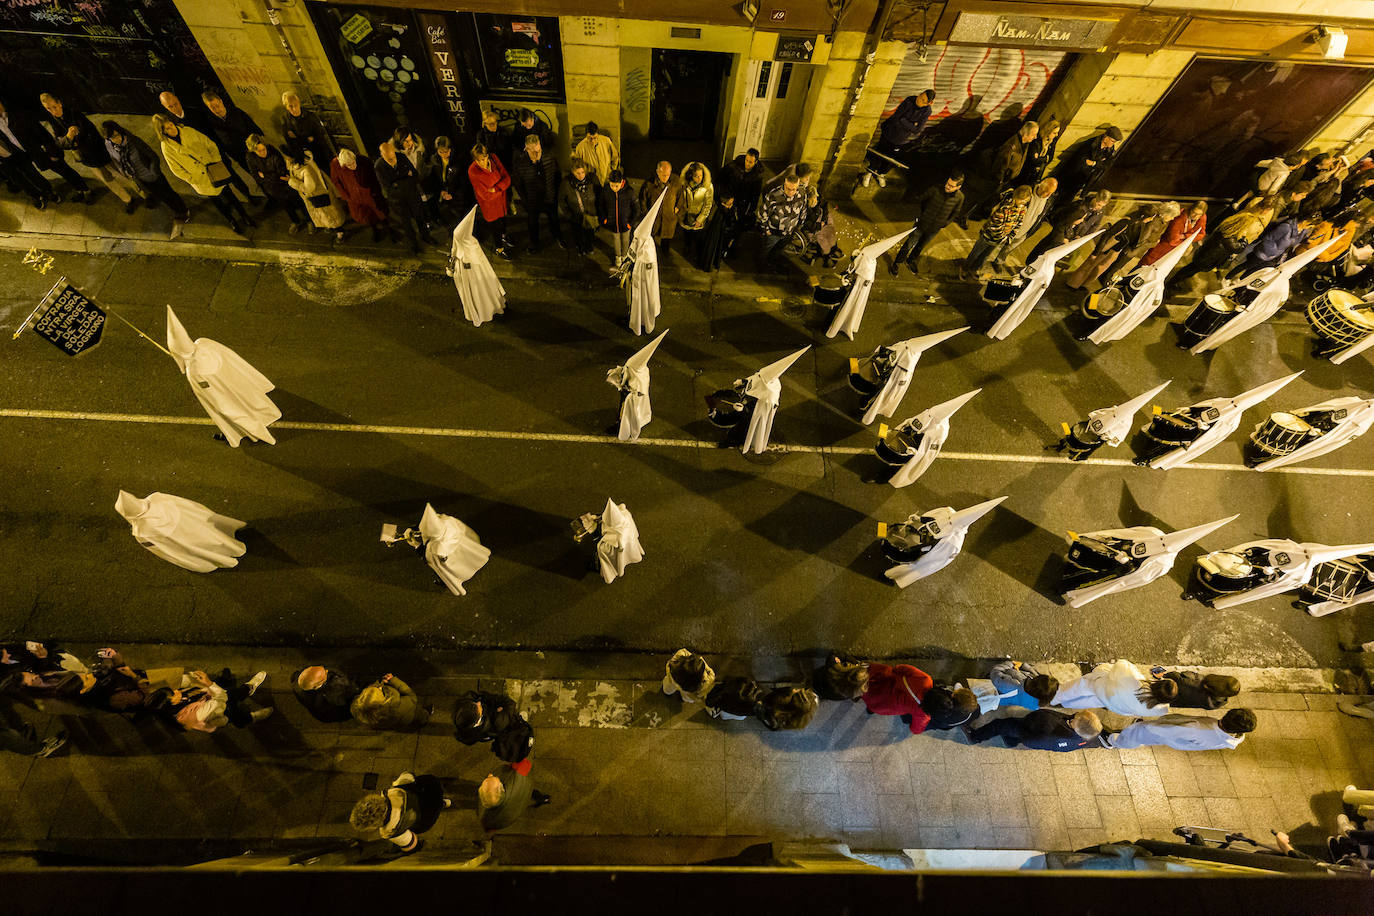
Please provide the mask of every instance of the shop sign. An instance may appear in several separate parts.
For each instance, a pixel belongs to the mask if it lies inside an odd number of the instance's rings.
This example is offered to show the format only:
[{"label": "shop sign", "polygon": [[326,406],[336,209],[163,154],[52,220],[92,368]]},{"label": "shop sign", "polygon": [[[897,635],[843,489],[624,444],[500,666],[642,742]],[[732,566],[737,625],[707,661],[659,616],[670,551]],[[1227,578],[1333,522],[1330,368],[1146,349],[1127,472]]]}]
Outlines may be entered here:
[{"label": "shop sign", "polygon": [[340,27],[340,34],[347,40],[355,45],[372,33],[373,27],[367,17],[360,13],[352,16]]},{"label": "shop sign", "polygon": [[432,68],[443,106],[460,134],[468,132],[468,125],[461,82],[459,78],[458,63],[450,39],[447,20],[442,15],[429,13],[418,13],[426,48],[431,58]]},{"label": "shop sign", "polygon": [[801,36],[779,35],[775,49],[774,60],[781,61],[789,61],[807,63],[811,61],[815,46],[814,36],[808,35]]},{"label": "shop sign", "polygon": [[993,46],[1010,46],[1026,48],[1056,48],[1089,50],[1104,47],[1116,25],[1115,21],[1086,19],[1053,19],[1030,16],[975,13],[960,13],[950,33],[948,41]]},{"label": "shop sign", "polygon": [[509,66],[523,68],[535,68],[539,66],[539,55],[537,51],[532,49],[506,49],[505,54],[505,60]]}]

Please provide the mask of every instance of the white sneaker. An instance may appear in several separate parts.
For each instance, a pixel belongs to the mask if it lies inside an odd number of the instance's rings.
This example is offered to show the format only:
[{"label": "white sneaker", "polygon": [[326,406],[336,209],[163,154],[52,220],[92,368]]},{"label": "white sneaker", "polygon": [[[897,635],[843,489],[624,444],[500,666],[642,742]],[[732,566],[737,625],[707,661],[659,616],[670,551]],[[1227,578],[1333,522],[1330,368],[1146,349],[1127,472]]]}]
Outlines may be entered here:
[{"label": "white sneaker", "polygon": [[250,680],[245,683],[248,688],[248,695],[252,696],[260,686],[264,683],[267,678],[267,672],[263,671],[258,671]]},{"label": "white sneaker", "polygon": [[1363,703],[1356,703],[1345,700],[1337,700],[1337,708],[1342,712],[1351,716],[1368,719],[1374,719],[1374,701],[1366,701]]},{"label": "white sneaker", "polygon": [[876,176],[877,182],[880,188],[885,188],[887,185],[886,180],[884,175],[878,174]]},{"label": "white sneaker", "polygon": [[251,714],[251,719],[253,723],[260,722],[270,717],[274,713],[274,708],[269,707],[254,710]]},{"label": "white sneaker", "polygon": [[865,170],[861,177],[861,186],[867,187],[871,185],[873,173]]},{"label": "white sneaker", "polygon": [[169,236],[169,240],[174,240],[182,236],[184,232],[184,224],[179,221],[174,221]]},{"label": "white sneaker", "polygon": [[1336,816],[1337,833],[1340,835],[1345,835],[1355,829],[1355,826],[1349,817],[1343,813]]}]

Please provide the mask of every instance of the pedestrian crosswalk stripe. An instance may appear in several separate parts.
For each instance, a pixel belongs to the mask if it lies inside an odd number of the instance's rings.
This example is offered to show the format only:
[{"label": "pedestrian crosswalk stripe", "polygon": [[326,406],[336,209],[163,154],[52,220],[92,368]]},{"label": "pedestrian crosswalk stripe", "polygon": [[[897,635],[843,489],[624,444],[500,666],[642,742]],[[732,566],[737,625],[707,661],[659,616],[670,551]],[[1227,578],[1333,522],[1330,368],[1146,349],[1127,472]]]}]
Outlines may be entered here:
[{"label": "pedestrian crosswalk stripe", "polygon": [[[604,444],[693,449],[717,449],[718,441],[682,438],[642,437],[634,442],[623,442],[611,435],[552,433],[525,431],[338,423],[281,420],[271,424],[272,430],[292,430],[449,438],[532,441],[538,442]],[[206,417],[176,416],[7,408],[0,408],[0,418],[207,426],[213,426],[213,421]],[[1023,464],[1065,465],[1074,463],[1062,457],[1039,454],[1028,455],[942,451],[939,460]],[[1347,477],[1374,477],[1374,469],[1353,469],[1289,466],[1264,472],[1270,476],[1277,474]],[[821,446],[795,444],[775,445],[769,449],[780,454],[791,452],[828,455],[862,455],[872,451],[871,447]],[[1252,470],[1240,464],[1194,462],[1178,467],[1175,471],[1247,472]],[[1077,465],[1136,469],[1129,459],[1102,459],[1081,460]],[[1140,468],[1141,473],[1161,473],[1155,469]]]}]

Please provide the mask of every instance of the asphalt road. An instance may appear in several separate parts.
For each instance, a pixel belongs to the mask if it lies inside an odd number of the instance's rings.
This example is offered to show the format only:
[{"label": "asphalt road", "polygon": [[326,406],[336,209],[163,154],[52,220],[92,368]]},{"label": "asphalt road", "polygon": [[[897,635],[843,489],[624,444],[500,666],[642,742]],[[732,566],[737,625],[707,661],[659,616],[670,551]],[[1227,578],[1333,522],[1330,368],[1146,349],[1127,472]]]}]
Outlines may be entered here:
[{"label": "asphalt road", "polygon": [[[925,355],[898,419],[980,385],[984,392],[955,417],[947,455],[908,489],[866,482],[878,467],[871,445],[845,381],[847,361],[882,342],[983,321],[986,311],[966,286],[921,288],[880,283],[857,341],[833,340],[792,300],[806,287],[790,277],[777,302],[733,295],[727,274],[710,290],[665,290],[660,327],[672,330],[652,363],[654,420],[645,435],[675,443],[626,445],[603,435],[617,404],[604,373],[644,343],[626,331],[624,301],[596,269],[554,268],[546,281],[507,280],[508,314],[480,330],[463,322],[449,281],[429,275],[169,259],[59,257],[59,270],[160,341],[165,303],[172,303],[190,332],[229,344],[273,380],[287,421],[413,427],[445,435],[280,429],[277,446],[225,447],[205,424],[0,417],[1,637],[51,635],[75,641],[630,649],[772,654],[834,646],[878,657],[956,655],[1260,666],[1341,665],[1340,644],[1374,639],[1368,606],[1315,620],[1280,597],[1221,612],[1179,598],[1198,549],[1187,550],[1169,579],[1073,611],[1052,599],[1064,532],[1139,524],[1186,527],[1238,512],[1241,518],[1202,543],[1209,550],[1268,535],[1335,543],[1372,540],[1370,477],[1068,464],[1042,452],[1060,424],[1174,378],[1160,402],[1172,406],[1241,391],[1288,372],[1306,370],[1268,409],[1370,392],[1374,368],[1358,358],[1339,368],[1310,357],[1307,326],[1295,311],[1201,359],[1178,349],[1163,317],[1104,349],[1072,340],[1055,310],[1037,311],[1010,340],[998,343],[969,331]],[[32,335],[2,343],[0,408],[205,419],[172,360],[115,322],[98,350],[72,360]],[[157,559],[137,545],[113,506],[117,490],[173,492],[250,522],[247,556],[238,569],[197,576]],[[953,566],[902,591],[882,579],[874,524],[945,504],[958,507],[1001,495],[1008,501],[976,526]],[[713,445],[717,432],[705,422],[702,396],[809,342],[814,349],[787,374],[773,442],[796,450],[749,458]],[[378,543],[381,523],[415,524],[426,501],[472,525],[494,554],[460,598],[449,595],[414,552]],[[610,587],[586,570],[569,537],[568,520],[610,497],[629,504],[648,556]],[[53,281],[22,269],[6,254],[0,324],[9,333]],[[1374,441],[1361,441],[1303,467],[1348,470],[1374,469]],[[1238,467],[1242,432],[1204,460]],[[493,431],[593,438],[540,440],[487,437]],[[1131,458],[1126,446],[1098,457]],[[1252,410],[1243,431],[1268,411]]]}]

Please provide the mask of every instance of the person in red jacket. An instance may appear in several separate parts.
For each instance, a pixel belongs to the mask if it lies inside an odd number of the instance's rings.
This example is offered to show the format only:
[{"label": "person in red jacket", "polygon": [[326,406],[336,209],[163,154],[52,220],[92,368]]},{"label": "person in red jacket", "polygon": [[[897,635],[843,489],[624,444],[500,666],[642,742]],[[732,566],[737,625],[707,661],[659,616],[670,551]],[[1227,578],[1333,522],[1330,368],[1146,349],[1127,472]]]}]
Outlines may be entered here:
[{"label": "person in red jacket", "polygon": [[473,161],[468,169],[468,175],[473,187],[482,220],[495,241],[496,251],[503,258],[510,259],[509,244],[505,232],[505,222],[508,214],[507,193],[511,185],[510,175],[497,156],[479,143],[470,150]]},{"label": "person in red jacket", "polygon": [[349,211],[350,218],[358,224],[372,227],[372,239],[374,243],[380,241],[383,229],[389,230],[393,242],[401,237],[388,222],[388,212],[385,199],[370,159],[356,154],[351,149],[343,148],[331,161],[329,167],[330,179]]},{"label": "person in red jacket", "polygon": [[1163,237],[1141,260],[1141,266],[1153,264],[1189,238],[1194,232],[1198,233],[1194,245],[1200,245],[1206,236],[1206,215],[1207,205],[1205,201],[1198,201],[1189,209],[1173,219],[1167,228]]},{"label": "person in red jacket", "polygon": [[921,705],[926,692],[933,686],[933,679],[929,674],[910,665],[889,666],[874,662],[868,664],[868,685],[862,696],[869,714],[901,716],[908,723],[912,734],[921,734],[932,720]]}]

